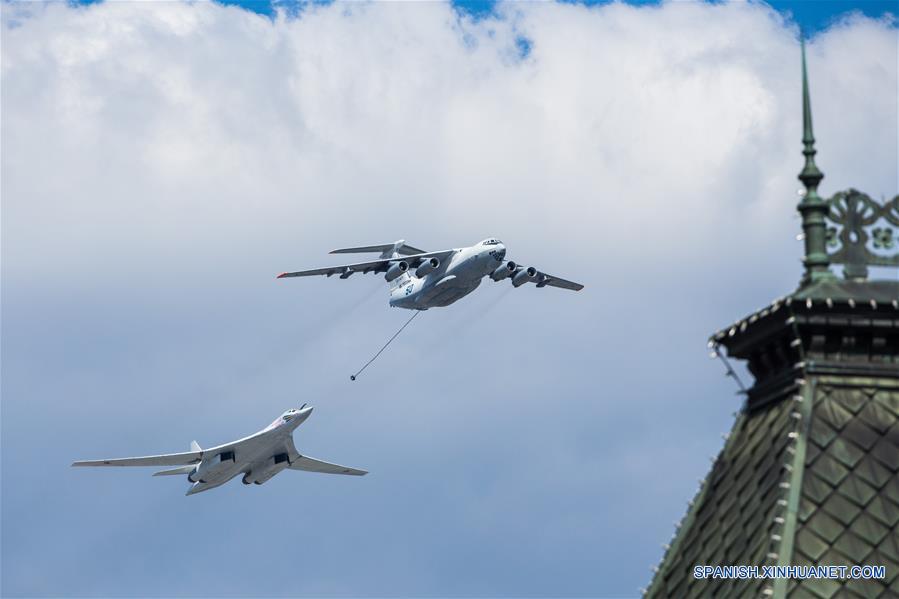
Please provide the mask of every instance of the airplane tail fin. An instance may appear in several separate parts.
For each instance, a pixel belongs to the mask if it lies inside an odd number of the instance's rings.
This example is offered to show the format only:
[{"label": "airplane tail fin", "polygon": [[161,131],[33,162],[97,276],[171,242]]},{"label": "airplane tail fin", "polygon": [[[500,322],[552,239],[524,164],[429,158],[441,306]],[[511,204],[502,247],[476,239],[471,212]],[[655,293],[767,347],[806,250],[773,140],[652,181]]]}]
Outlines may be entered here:
[{"label": "airplane tail fin", "polygon": [[203,451],[202,450],[200,446],[196,440],[193,440],[190,445],[191,451],[196,452],[198,452]]},{"label": "airplane tail fin", "polygon": [[426,252],[406,244],[404,240],[399,240],[394,243],[336,249],[330,252],[332,254],[362,253],[381,252],[381,258],[392,258],[404,255],[412,255]]}]

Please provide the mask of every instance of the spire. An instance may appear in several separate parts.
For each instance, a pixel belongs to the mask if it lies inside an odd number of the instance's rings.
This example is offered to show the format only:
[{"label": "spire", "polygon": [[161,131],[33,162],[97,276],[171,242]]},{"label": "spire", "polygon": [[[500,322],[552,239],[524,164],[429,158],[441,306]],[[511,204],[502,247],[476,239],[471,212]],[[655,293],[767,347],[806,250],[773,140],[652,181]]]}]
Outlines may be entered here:
[{"label": "spire", "polygon": [[814,194],[817,198],[817,187],[824,175],[817,167],[814,160],[816,152],[814,148],[814,138],[807,72],[804,38],[801,42],[802,71],[803,135],[802,141],[804,145],[803,153],[806,159],[805,166],[799,176],[806,188],[806,197]]},{"label": "spire", "polygon": [[828,204],[819,197],[817,188],[824,175],[818,168],[814,161],[815,153],[811,109],[805,53],[804,38],[801,42],[802,70],[803,119],[803,138],[805,165],[798,177],[806,189],[802,200],[797,207],[802,217],[805,243],[805,255],[804,259],[805,271],[802,281],[803,285],[823,280],[830,280],[835,278],[829,269],[829,260],[826,249],[826,223],[825,218],[829,210]]}]

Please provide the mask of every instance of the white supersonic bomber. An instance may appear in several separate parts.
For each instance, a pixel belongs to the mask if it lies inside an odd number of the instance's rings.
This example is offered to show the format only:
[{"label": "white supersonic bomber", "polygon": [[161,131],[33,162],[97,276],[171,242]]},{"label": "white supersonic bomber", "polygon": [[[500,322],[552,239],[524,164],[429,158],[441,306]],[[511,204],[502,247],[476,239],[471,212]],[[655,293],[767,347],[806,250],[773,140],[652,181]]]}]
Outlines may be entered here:
[{"label": "white supersonic bomber", "polygon": [[505,261],[506,248],[499,240],[491,238],[469,247],[430,252],[423,251],[408,245],[402,240],[389,244],[366,246],[333,250],[331,254],[381,252],[380,258],[372,261],[280,274],[278,278],[322,275],[326,276],[339,275],[343,280],[355,273],[383,273],[390,286],[390,306],[416,310],[448,306],[475,290],[487,275],[494,281],[509,279],[516,288],[528,283],[535,283],[538,288],[550,286],[577,291],[582,289],[583,285],[544,273],[533,267],[523,267],[512,261]]},{"label": "white supersonic bomber", "polygon": [[174,475],[186,475],[192,485],[186,494],[191,495],[217,487],[242,474],[242,483],[261,485],[283,470],[288,469],[332,474],[365,475],[366,471],[333,464],[302,455],[295,448],[292,435],[295,429],[308,418],[314,408],[304,406],[299,409],[291,409],[285,412],[266,428],[254,434],[230,443],[202,450],[196,441],[192,442],[190,452],[139,457],[74,462],[72,466],[112,467],[135,466],[179,466],[172,469],[156,472],[153,476]]}]

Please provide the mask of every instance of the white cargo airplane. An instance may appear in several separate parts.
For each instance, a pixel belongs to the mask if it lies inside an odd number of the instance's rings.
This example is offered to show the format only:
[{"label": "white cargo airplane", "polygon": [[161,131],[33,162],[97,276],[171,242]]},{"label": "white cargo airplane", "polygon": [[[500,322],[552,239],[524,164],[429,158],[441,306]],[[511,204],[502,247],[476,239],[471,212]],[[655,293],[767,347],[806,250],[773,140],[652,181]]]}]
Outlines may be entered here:
[{"label": "white cargo airplane", "polygon": [[191,452],[140,457],[74,462],[71,466],[181,466],[173,469],[156,472],[153,476],[186,474],[192,485],[186,494],[191,495],[220,486],[239,474],[243,474],[242,483],[261,485],[286,468],[331,474],[366,475],[366,471],[341,466],[301,455],[294,446],[293,431],[308,418],[313,409],[304,405],[301,409],[289,409],[262,431],[230,443],[203,450],[196,441],[191,442]]},{"label": "white cargo airplane", "polygon": [[355,273],[385,273],[385,278],[390,284],[390,306],[418,310],[448,306],[475,290],[486,275],[497,282],[510,277],[514,288],[532,282],[539,288],[550,286],[577,291],[582,289],[583,285],[541,272],[532,267],[522,267],[511,261],[504,261],[506,249],[498,239],[487,239],[473,246],[432,252],[426,252],[407,245],[403,240],[388,244],[332,250],[331,254],[381,252],[380,258],[373,261],[279,274],[278,278],[324,275],[329,277],[338,273],[343,280]]}]

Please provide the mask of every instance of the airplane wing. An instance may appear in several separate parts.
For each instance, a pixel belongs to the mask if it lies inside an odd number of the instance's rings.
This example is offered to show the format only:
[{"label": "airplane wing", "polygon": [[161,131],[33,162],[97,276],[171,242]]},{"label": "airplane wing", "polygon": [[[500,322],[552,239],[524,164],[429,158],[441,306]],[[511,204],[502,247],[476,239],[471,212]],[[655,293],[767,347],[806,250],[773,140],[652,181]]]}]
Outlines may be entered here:
[{"label": "airplane wing", "polygon": [[75,461],[72,466],[98,467],[117,466],[121,467],[132,466],[170,466],[195,464],[201,462],[203,451],[188,452],[139,457],[121,458],[103,460],[83,461]]},{"label": "airplane wing", "polygon": [[[532,267],[525,268],[515,262],[509,261],[503,261],[503,269],[496,269],[500,276],[491,275],[494,281],[498,281],[508,277],[516,287],[528,283],[535,283],[538,288],[550,286],[576,291],[582,290],[584,285],[555,276],[538,270]],[[528,275],[525,280],[515,283],[515,277],[523,274],[525,271]]]},{"label": "airplane wing", "polygon": [[427,259],[436,257],[440,259],[452,254],[454,250],[445,250],[434,252],[426,252],[394,258],[387,258],[358,263],[293,272],[286,272],[279,274],[277,278],[297,277],[323,275],[329,277],[338,273],[344,279],[357,272],[365,274],[371,272],[379,273],[386,272],[390,265],[397,262],[406,262],[410,268],[415,268]]},{"label": "airplane wing", "polygon": [[575,291],[579,291],[584,288],[584,285],[557,277],[543,273],[539,273],[545,277],[543,280],[537,283],[537,287],[551,286]]},{"label": "airplane wing", "polygon": [[367,471],[347,467],[319,460],[306,456],[299,456],[290,462],[289,469],[323,473],[353,475],[361,476],[367,474]]}]

